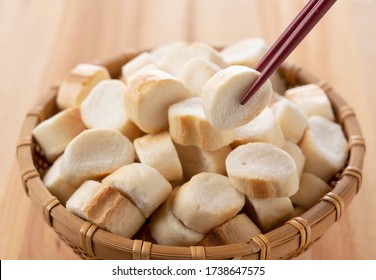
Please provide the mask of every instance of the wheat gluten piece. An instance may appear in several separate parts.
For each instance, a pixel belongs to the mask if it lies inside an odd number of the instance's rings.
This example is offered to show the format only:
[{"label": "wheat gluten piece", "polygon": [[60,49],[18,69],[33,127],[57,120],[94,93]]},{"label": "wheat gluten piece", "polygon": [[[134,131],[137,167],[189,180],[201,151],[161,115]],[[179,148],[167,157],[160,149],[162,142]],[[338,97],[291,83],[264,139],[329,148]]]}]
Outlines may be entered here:
[{"label": "wheat gluten piece", "polygon": [[201,91],[206,82],[217,72],[221,70],[219,66],[213,63],[206,59],[200,57],[196,57],[187,61],[181,70],[179,74],[178,79],[182,81],[187,87],[191,92],[193,96],[201,96]]},{"label": "wheat gluten piece", "polygon": [[129,81],[125,96],[125,107],[129,118],[143,131],[147,133],[156,133],[164,131],[168,129],[168,108],[173,104],[191,96],[190,92],[184,85],[184,84],[168,73],[157,69],[152,69],[148,71],[143,71],[137,75],[133,76]]},{"label": "wheat gluten piece", "polygon": [[307,210],[314,206],[325,194],[331,191],[330,186],[326,182],[314,175],[309,173],[303,173],[301,177],[299,189],[297,193],[290,197],[292,202],[294,206],[303,208],[303,209]]},{"label": "wheat gluten piece", "polygon": [[135,154],[133,146],[129,139],[122,135],[119,131],[110,129],[97,128],[86,130],[73,139],[68,145],[64,153],[63,160],[61,164],[61,174],[64,180],[73,186],[78,186],[87,180],[99,180],[111,173],[120,167],[127,164],[133,163],[135,159]]},{"label": "wheat gluten piece", "polygon": [[299,143],[305,131],[308,126],[308,118],[305,112],[299,107],[294,103],[285,98],[281,98],[278,102],[274,103],[271,107],[282,130],[284,135],[285,140],[295,143]]},{"label": "wheat gluten piece", "polygon": [[291,156],[294,161],[295,162],[299,177],[300,178],[303,172],[304,167],[305,163],[305,157],[300,147],[296,144],[292,142],[288,141],[286,141],[284,146],[281,148],[285,151]]},{"label": "wheat gluten piece", "polygon": [[158,65],[157,61],[154,58],[149,52],[143,52],[122,66],[121,71],[121,78],[126,85],[128,82],[128,78],[135,73],[144,67],[148,65]]},{"label": "wheat gluten piece", "polygon": [[185,41],[178,41],[174,42],[171,42],[155,47],[150,50],[150,53],[155,60],[160,64],[160,63],[165,57],[169,52],[170,50],[176,47],[176,45],[185,45],[189,44]]},{"label": "wheat gluten piece", "polygon": [[63,153],[66,147],[72,139],[82,132],[86,128],[81,118],[80,109],[77,107],[64,110],[37,125],[33,130],[33,135],[35,139],[43,150],[48,161],[52,163],[55,160]]},{"label": "wheat gluten piece", "polygon": [[278,147],[282,147],[285,143],[285,139],[282,131],[272,111],[268,106],[262,112],[248,123],[242,126],[235,129],[236,136],[234,140],[231,145],[234,149],[240,145],[246,144],[252,142],[264,142],[272,144]]},{"label": "wheat gluten piece", "polygon": [[246,201],[244,209],[245,213],[252,219],[261,230],[264,233],[269,231],[279,226],[284,223],[291,218],[294,212],[294,208],[291,201],[288,197],[276,197],[261,199],[252,198],[246,197]]},{"label": "wheat gluten piece", "polygon": [[154,168],[158,171],[169,181],[175,181],[183,179],[183,170],[176,149],[168,132],[162,132],[158,134],[151,134],[138,138],[133,142],[136,154],[140,162],[148,165]]},{"label": "wheat gluten piece", "polygon": [[191,179],[191,177],[202,172],[216,173],[226,175],[225,161],[228,155],[232,150],[229,145],[223,147],[217,150],[209,152],[210,151],[205,151],[195,146],[184,146],[177,144],[175,145],[183,170],[184,177],[187,181]]},{"label": "wheat gluten piece", "polygon": [[60,174],[60,167],[62,160],[62,155],[56,159],[52,165],[47,171],[43,178],[43,182],[52,195],[54,195],[61,203],[61,204],[65,205],[67,200],[69,199],[72,194],[76,191],[77,187],[72,186],[68,184],[65,182]]},{"label": "wheat gluten piece", "polygon": [[348,148],[346,139],[340,125],[320,116],[313,116],[309,118],[309,126],[305,133],[301,142],[300,146],[306,158],[304,172],[312,173],[327,182],[344,166],[348,155]]},{"label": "wheat gluten piece", "polygon": [[268,79],[244,106],[240,104],[240,99],[245,93],[256,79],[260,73],[255,70],[245,66],[231,66],[215,73],[207,82],[202,89],[203,105],[205,115],[209,122],[215,127],[222,129],[229,130],[246,124],[258,115],[267,105],[273,93],[270,81]]},{"label": "wheat gluten piece", "polygon": [[195,42],[190,44],[186,43],[175,44],[171,46],[160,61],[161,68],[168,72],[177,77],[188,60],[198,57],[203,58],[213,63],[223,69],[226,65],[220,53],[210,46],[204,43],[199,42]]},{"label": "wheat gluten piece", "polygon": [[327,96],[322,88],[316,84],[308,84],[289,89],[285,91],[285,96],[304,110],[308,117],[313,116],[320,116],[328,119],[329,120],[334,121],[334,115],[329,98]]},{"label": "wheat gluten piece", "polygon": [[211,125],[205,116],[202,105],[202,97],[194,97],[192,98],[186,99],[171,106],[168,111],[169,128],[169,132],[174,142],[181,145],[193,145],[207,151],[214,151],[219,149],[228,145],[233,141],[235,134],[234,130],[225,130],[219,129]]},{"label": "wheat gluten piece", "polygon": [[243,40],[239,41],[224,48],[220,52],[220,53],[227,64],[232,65],[240,65],[247,66],[251,68],[254,68],[268,50],[268,47],[263,39],[259,38],[250,38]]},{"label": "wheat gluten piece", "polygon": [[73,213],[84,219],[92,222],[100,227],[118,235],[130,238],[139,230],[144,223],[145,220],[137,208],[123,195],[112,187],[104,186],[95,181],[86,181],[71,197],[67,202],[67,209]]},{"label": "wheat gluten piece", "polygon": [[253,236],[258,236],[256,235],[261,234],[261,230],[252,222],[246,214],[242,213],[237,215],[233,218],[224,223],[218,227],[215,228],[207,234],[203,240],[198,244],[204,246],[218,246],[230,244],[243,243],[249,242]]},{"label": "wheat gluten piece", "polygon": [[288,153],[279,148],[267,143],[249,143],[240,146],[233,150],[228,156],[226,160],[226,168],[228,176],[233,186],[246,195],[253,198],[284,197],[293,195],[299,189],[299,175],[294,161]]},{"label": "wheat gluten piece", "polygon": [[168,198],[153,214],[150,219],[150,230],[152,237],[156,240],[158,244],[174,246],[191,246],[195,245],[203,239],[205,235],[187,227],[174,215],[171,208],[172,204],[175,194],[179,187],[175,187],[172,192]]},{"label": "wheat gluten piece", "polygon": [[72,107],[79,106],[86,97],[90,92],[93,87],[101,80],[110,79],[110,76],[108,71],[105,67],[97,65],[89,64],[78,64],[73,68],[69,74],[62,83],[58,90],[56,103],[60,109],[66,109]]},{"label": "wheat gluten piece", "polygon": [[[246,66],[252,68],[256,68],[257,65],[269,48],[265,41],[260,38],[251,38],[242,40],[226,47],[220,52],[225,62],[229,65],[239,65]],[[286,81],[282,77],[278,71],[276,71],[271,75],[270,80],[273,90],[281,94],[285,92],[287,85]]]},{"label": "wheat gluten piece", "polygon": [[118,190],[132,202],[140,211],[145,218],[148,218],[168,197],[172,190],[171,184],[155,169],[145,164],[139,163],[135,163],[127,165],[120,168],[102,180],[102,183],[107,186],[111,186]]},{"label": "wheat gluten piece", "polygon": [[141,136],[144,133],[128,118],[124,103],[126,86],[122,81],[113,79],[103,80],[96,85],[81,104],[81,115],[83,121],[88,128],[106,128],[119,130],[123,134],[132,141],[136,138]]},{"label": "wheat gluten piece", "polygon": [[192,177],[191,180],[180,187],[176,194],[172,204],[172,210],[176,217],[180,219],[186,226],[196,231],[203,233],[207,233],[214,228],[220,225],[235,216],[243,207],[245,200],[244,195],[234,188],[227,177],[219,174],[211,173],[201,173]]}]

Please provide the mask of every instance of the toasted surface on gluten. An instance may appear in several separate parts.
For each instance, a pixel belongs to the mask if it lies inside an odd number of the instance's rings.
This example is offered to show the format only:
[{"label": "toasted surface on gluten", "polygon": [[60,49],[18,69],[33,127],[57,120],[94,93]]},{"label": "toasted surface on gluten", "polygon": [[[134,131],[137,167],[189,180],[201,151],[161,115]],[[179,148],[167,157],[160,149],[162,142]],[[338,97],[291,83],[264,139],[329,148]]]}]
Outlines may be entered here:
[{"label": "toasted surface on gluten", "polygon": [[207,234],[203,240],[198,245],[207,246],[217,246],[229,244],[245,243],[250,241],[251,237],[256,236],[262,232],[252,221],[246,214],[242,213],[237,215],[233,218],[227,221],[221,225],[215,228]]},{"label": "toasted surface on gluten", "polygon": [[110,76],[108,71],[105,67],[97,65],[91,64],[79,64],[73,68],[66,78],[64,80],[59,88],[57,96],[57,104],[60,109],[66,109],[71,107],[80,106],[81,103],[86,97],[92,89],[98,82],[103,80],[110,79]]},{"label": "toasted surface on gluten", "polygon": [[139,163],[134,163],[123,166],[115,171],[102,180],[103,185],[111,186],[119,191],[136,205],[145,218],[149,217],[168,197],[172,190],[171,184],[155,169],[145,164]]},{"label": "toasted surface on gluten", "polygon": [[104,228],[113,233],[126,237],[131,238],[138,230],[144,224],[145,220],[138,209],[124,196],[119,192],[113,188],[108,186],[104,186],[100,183],[95,181],[85,181],[67,202],[67,209],[84,219],[92,222],[100,227]]},{"label": "toasted surface on gluten", "polygon": [[279,226],[292,217],[294,210],[293,205],[289,197],[280,197],[260,198],[256,198],[246,197],[245,212],[256,224],[260,228],[263,233],[267,232]]},{"label": "toasted surface on gluten", "polygon": [[184,146],[193,145],[207,151],[214,151],[230,144],[233,140],[235,136],[235,132],[232,130],[225,130],[219,129],[210,124],[205,115],[203,110],[201,97],[195,97],[186,99],[171,106],[168,111],[169,127],[169,132],[174,142]]},{"label": "toasted surface on gluten", "polygon": [[157,133],[168,129],[168,119],[167,112],[169,107],[175,103],[191,96],[190,92],[182,82],[170,74],[158,69],[152,69],[148,71],[143,71],[139,75],[135,75],[132,79],[129,79],[125,95],[125,107],[129,118],[143,131],[147,133]]},{"label": "toasted surface on gluten", "polygon": [[161,132],[163,133],[145,135],[145,136],[138,138],[133,141],[134,145],[137,156],[140,162],[148,165],[154,168],[160,172],[168,181],[174,181],[183,179],[183,170],[176,149],[168,132]]},{"label": "toasted surface on gluten", "polygon": [[175,144],[176,149],[182,166],[185,180],[190,180],[193,176],[203,172],[217,173],[219,174],[226,175],[225,161],[228,155],[232,150],[229,145],[223,147],[217,150],[211,152],[202,150],[198,147],[192,145],[186,146]]}]

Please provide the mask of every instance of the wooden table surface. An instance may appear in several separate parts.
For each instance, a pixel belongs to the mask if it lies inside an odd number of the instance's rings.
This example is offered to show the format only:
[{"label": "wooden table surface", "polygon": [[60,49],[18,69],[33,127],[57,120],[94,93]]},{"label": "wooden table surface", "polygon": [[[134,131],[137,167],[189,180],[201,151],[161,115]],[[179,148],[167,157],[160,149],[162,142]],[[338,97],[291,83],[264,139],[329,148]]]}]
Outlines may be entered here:
[{"label": "wooden table surface", "polygon": [[[128,47],[149,48],[178,40],[201,41],[217,45],[226,45],[249,37],[263,37],[270,45],[304,5],[306,1],[267,0],[111,0],[0,0],[0,7],[0,167],[0,259],[77,259],[74,254],[45,223],[23,191],[16,154],[16,142],[26,113],[46,92],[50,85],[62,79],[71,68],[78,63],[118,54]],[[342,0],[337,2],[333,8],[287,60],[303,66],[317,76],[328,81],[354,109],[366,140],[367,148],[364,170],[363,187],[346,211],[344,217],[334,225],[304,254],[298,259],[376,259],[376,179],[375,160],[376,124],[371,120],[376,120],[376,79],[375,75],[376,53],[376,0]]]}]

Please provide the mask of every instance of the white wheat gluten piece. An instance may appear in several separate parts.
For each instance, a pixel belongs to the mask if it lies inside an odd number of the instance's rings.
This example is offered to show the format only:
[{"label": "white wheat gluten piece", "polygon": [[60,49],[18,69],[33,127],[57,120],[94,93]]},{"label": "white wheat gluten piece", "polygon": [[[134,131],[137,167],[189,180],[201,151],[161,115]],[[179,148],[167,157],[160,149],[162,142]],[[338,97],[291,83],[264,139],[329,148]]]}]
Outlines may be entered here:
[{"label": "white wheat gluten piece", "polygon": [[81,115],[83,121],[88,128],[103,128],[116,129],[126,136],[131,140],[133,140],[144,133],[128,118],[124,102],[126,86],[122,81],[113,79],[108,80],[103,80],[96,85],[81,104]]},{"label": "white wheat gluten piece", "polygon": [[216,150],[209,152],[192,145],[186,146],[175,144],[175,145],[183,170],[184,177],[187,181],[191,179],[191,177],[202,172],[218,173],[219,174],[226,175],[225,161],[228,155],[232,151],[231,147],[228,145]]},{"label": "white wheat gluten piece", "polygon": [[308,84],[289,89],[285,91],[285,96],[296,104],[305,111],[308,117],[313,116],[320,116],[332,121],[334,120],[334,114],[331,105],[330,101],[326,94],[322,88],[316,84]]},{"label": "white wheat gluten piece", "polygon": [[268,50],[268,46],[264,40],[260,38],[248,38],[250,39],[245,39],[237,42],[226,47],[221,50],[220,53],[227,64],[231,65],[242,65],[254,68]]},{"label": "white wheat gluten piece", "polygon": [[273,91],[269,80],[267,80],[245,105],[240,105],[240,100],[250,87],[259,75],[259,72],[246,66],[230,66],[214,74],[207,82],[202,89],[203,105],[205,115],[210,123],[215,127],[228,130],[244,125],[260,114],[262,110],[266,107],[272,95]]},{"label": "white wheat gluten piece", "polygon": [[81,185],[84,181],[92,179],[93,180],[101,179],[114,171],[120,167],[127,164],[133,163],[135,159],[135,152],[132,144],[128,138],[122,135],[119,131],[110,129],[97,128],[86,130],[74,138],[68,145],[64,153],[63,160],[61,164],[61,175],[65,181],[73,186]]},{"label": "white wheat gluten piece", "polygon": [[136,154],[140,162],[148,165],[154,168],[158,171],[169,181],[175,181],[183,179],[183,170],[176,149],[168,132],[163,132],[156,134],[151,134],[135,139],[133,143],[135,148]]},{"label": "white wheat gluten piece", "polygon": [[102,184],[111,186],[118,190],[135,204],[144,217],[147,218],[167,199],[172,190],[171,184],[155,169],[145,164],[139,163],[134,163],[132,164],[123,166],[102,180]]},{"label": "white wheat gluten piece", "polygon": [[79,106],[89,93],[94,86],[101,80],[110,79],[110,76],[108,71],[105,67],[97,65],[89,64],[79,64],[75,66],[64,80],[59,88],[57,95],[57,104],[60,109],[66,109],[72,107]]},{"label": "white wheat gluten piece", "polygon": [[252,237],[261,234],[261,231],[255,224],[246,214],[242,213],[237,215],[233,218],[227,221],[218,227],[215,228],[207,234],[203,240],[198,244],[204,246],[219,246],[229,244],[244,243],[249,242]]},{"label": "white wheat gluten piece", "polygon": [[125,96],[125,107],[129,118],[143,131],[147,133],[156,133],[164,131],[168,129],[168,108],[173,104],[191,96],[190,92],[183,83],[168,73],[161,70],[152,69],[134,76],[129,82]]},{"label": "white wheat gluten piece", "polygon": [[295,163],[298,171],[299,178],[300,178],[303,172],[304,167],[305,163],[305,157],[300,147],[296,144],[292,142],[288,141],[287,140],[282,148],[285,151],[291,156]]},{"label": "white wheat gluten piece", "polygon": [[260,143],[249,143],[238,147],[229,154],[226,160],[226,167],[228,176],[233,186],[243,193],[250,197],[257,198],[280,197],[285,197],[293,195],[299,189],[299,175],[294,161],[288,153],[279,148],[267,143]]},{"label": "white wheat gluten piece", "polygon": [[63,179],[60,173],[60,167],[62,160],[62,155],[56,159],[52,165],[47,171],[43,178],[43,182],[44,184],[53,196],[54,196],[65,206],[66,202],[75,191],[76,191],[77,187],[72,186],[66,183]]},{"label": "white wheat gluten piece", "polygon": [[213,63],[206,59],[200,57],[196,57],[189,60],[185,63],[178,76],[178,79],[182,81],[190,90],[193,96],[201,96],[201,91],[206,82],[216,73],[222,69],[219,66]]},{"label": "white wheat gluten piece", "polygon": [[100,183],[96,181],[85,181],[67,202],[67,209],[73,213],[84,219],[92,222],[100,227],[105,229],[111,232],[125,237],[130,238],[141,228],[145,221],[139,210],[124,196],[119,192],[113,188],[108,186],[104,186]]},{"label": "white wheat gluten piece", "polygon": [[285,144],[285,140],[284,135],[278,122],[272,111],[268,106],[262,112],[248,123],[235,129],[235,133],[236,135],[235,139],[231,145],[234,148],[240,145],[252,142],[264,142],[272,144],[277,147],[281,147]]},{"label": "white wheat gluten piece", "polygon": [[35,139],[43,150],[48,161],[52,162],[58,158],[64,151],[69,142],[86,128],[81,118],[80,109],[77,107],[64,110],[37,125],[33,130],[33,135]]},{"label": "white wheat gluten piece", "polygon": [[178,218],[188,227],[202,233],[207,233],[214,228],[232,218],[241,210],[244,205],[245,200],[244,195],[234,188],[227,177],[219,174],[211,173],[201,173],[194,176],[186,183],[180,187],[175,196],[172,203],[172,210],[176,217]]},{"label": "white wheat gluten piece", "polygon": [[228,145],[233,141],[235,134],[234,130],[223,130],[212,126],[206,118],[203,110],[201,97],[195,97],[186,99],[171,106],[168,111],[169,127],[169,132],[174,142],[181,145],[193,145],[207,151],[214,151]]},{"label": "white wheat gluten piece", "polygon": [[301,142],[300,146],[306,158],[304,172],[312,173],[327,182],[344,166],[347,158],[348,152],[347,142],[342,129],[341,129],[340,125],[320,116],[313,116],[309,118],[309,126],[305,133]]},{"label": "white wheat gluten piece", "polygon": [[185,226],[173,213],[171,208],[172,206],[172,202],[176,192],[180,187],[176,187],[170,195],[168,199],[162,204],[150,218],[150,230],[152,237],[156,240],[158,244],[164,245],[177,246],[191,246],[195,245],[203,239],[205,235]]},{"label": "white wheat gluten piece", "polygon": [[271,107],[282,130],[284,135],[285,140],[295,143],[299,143],[305,131],[308,126],[308,118],[305,112],[296,104],[292,102],[285,98],[281,98],[278,102],[274,103]]},{"label": "white wheat gluten piece", "polygon": [[122,66],[121,71],[121,77],[123,81],[127,84],[128,78],[135,73],[146,66],[150,65],[154,65],[158,68],[158,64],[157,62],[152,55],[148,52],[143,52]]},{"label": "white wheat gluten piece", "polygon": [[284,223],[288,220],[293,217],[294,209],[293,205],[289,197],[279,197],[260,199],[251,198],[247,197],[244,210],[247,214],[256,224],[260,228],[263,233],[267,232],[279,226]]},{"label": "white wheat gluten piece", "polygon": [[178,45],[186,45],[189,43],[185,41],[174,41],[176,42],[171,42],[160,45],[151,49],[150,52],[150,53],[154,60],[158,61],[158,65],[170,51],[170,49],[172,49],[176,47]]},{"label": "white wheat gluten piece", "polygon": [[314,206],[325,194],[331,191],[330,186],[324,181],[318,177],[312,174],[308,173],[303,173],[301,177],[299,189],[297,193],[290,197],[292,202],[294,206],[303,208],[303,209],[307,210]]},{"label": "white wheat gluten piece", "polygon": [[170,47],[166,53],[163,57],[160,62],[161,68],[165,70],[175,76],[179,76],[182,69],[188,60],[198,57],[203,58],[217,65],[222,68],[226,66],[226,64],[223,59],[219,52],[210,46],[204,43],[198,42],[194,42],[190,44],[184,43],[176,44]]}]

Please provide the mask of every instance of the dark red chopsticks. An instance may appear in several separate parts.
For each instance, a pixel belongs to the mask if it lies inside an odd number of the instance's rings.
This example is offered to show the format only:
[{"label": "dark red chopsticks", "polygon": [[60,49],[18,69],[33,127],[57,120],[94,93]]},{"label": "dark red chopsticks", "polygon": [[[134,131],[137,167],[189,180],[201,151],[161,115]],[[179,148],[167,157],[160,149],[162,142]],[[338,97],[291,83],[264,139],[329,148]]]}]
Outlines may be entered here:
[{"label": "dark red chopsticks", "polygon": [[265,82],[298,45],[306,36],[330,8],[332,7],[336,0],[310,0],[281,35],[259,62],[255,69],[262,74],[260,75],[241,99],[240,102],[243,106],[247,102],[252,96]]}]

